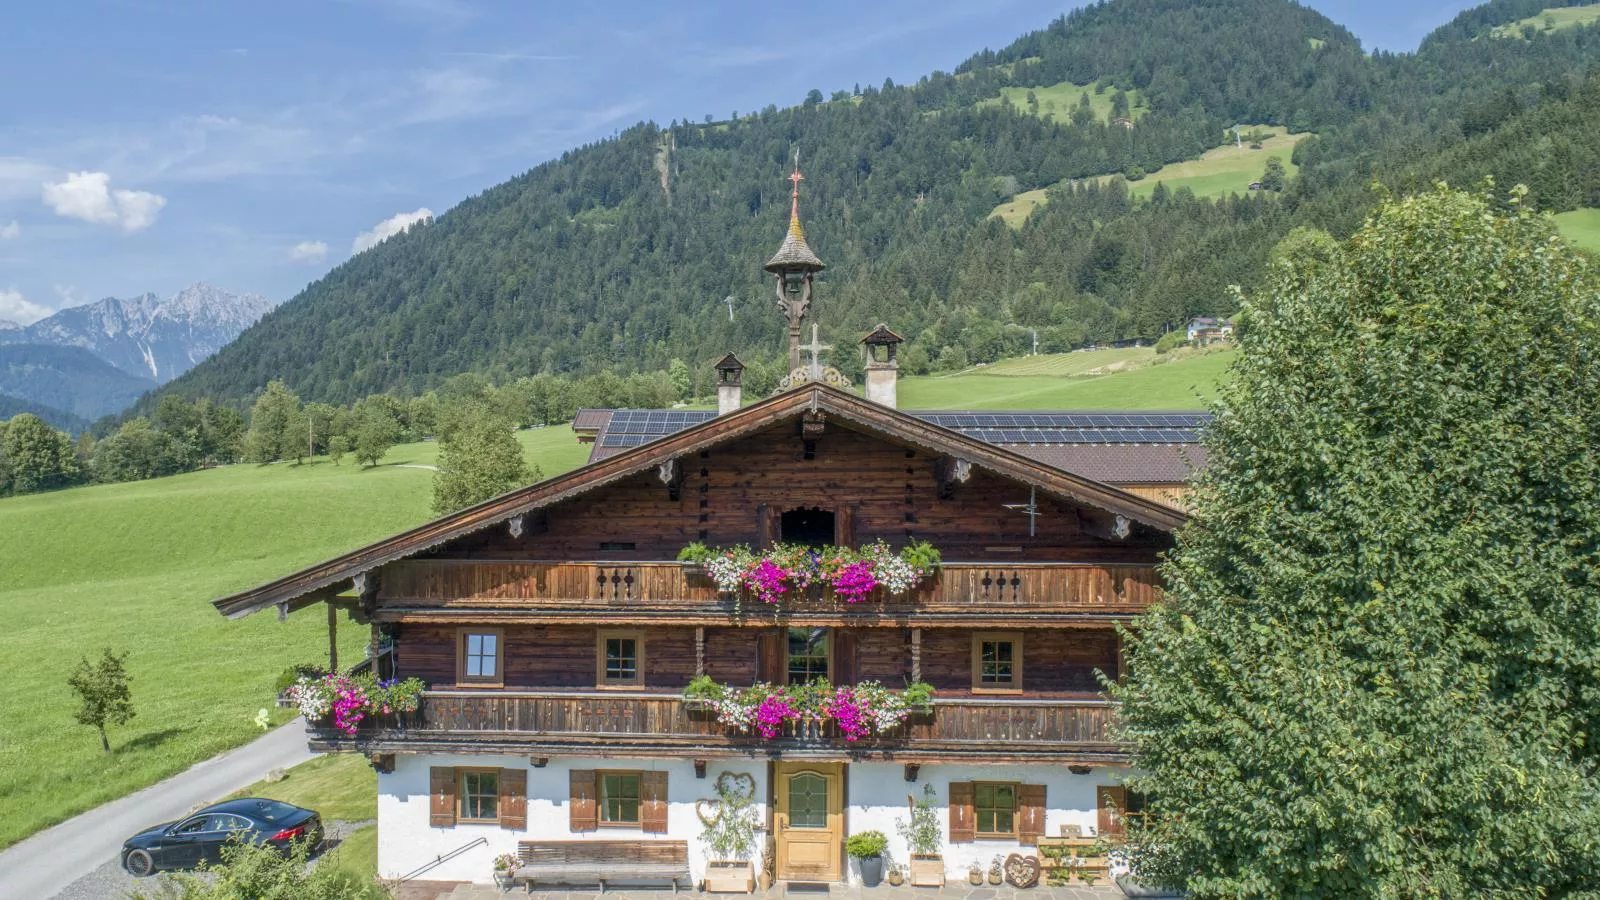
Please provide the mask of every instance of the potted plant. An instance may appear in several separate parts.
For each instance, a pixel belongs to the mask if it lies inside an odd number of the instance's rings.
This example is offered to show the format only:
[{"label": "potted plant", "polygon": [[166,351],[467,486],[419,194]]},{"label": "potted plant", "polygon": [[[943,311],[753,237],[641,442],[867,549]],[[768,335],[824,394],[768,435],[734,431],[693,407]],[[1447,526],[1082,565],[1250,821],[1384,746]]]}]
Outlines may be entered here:
[{"label": "potted plant", "polygon": [[991,885],[1001,885],[1004,881],[1003,858],[998,854],[993,857],[988,870],[988,883]]},{"label": "potted plant", "polygon": [[975,860],[969,865],[969,884],[976,886],[981,886],[984,882],[984,873],[981,864]]},{"label": "potted plant", "polygon": [[887,837],[881,831],[865,831],[850,836],[846,844],[846,849],[849,855],[858,861],[864,887],[877,887],[883,878],[883,853],[887,845]]},{"label": "potted plant", "polygon": [[515,872],[520,863],[519,858],[514,854],[507,853],[496,856],[493,863],[494,869],[494,882],[501,891],[506,891],[514,886]]},{"label": "potted plant", "polygon": [[701,837],[711,854],[705,873],[705,891],[712,892],[749,893],[755,889],[755,876],[751,860],[756,844],[757,823],[750,807],[755,795],[755,781],[751,775],[726,771],[719,774],[715,782],[716,799],[708,804],[703,801],[696,804],[696,812],[705,827]]},{"label": "potted plant", "polygon": [[898,863],[892,861],[888,863],[886,878],[891,886],[901,886],[904,882],[905,875]]},{"label": "potted plant", "polygon": [[945,883],[945,870],[943,857],[939,850],[943,839],[935,804],[938,797],[933,785],[927,784],[921,801],[908,796],[909,818],[896,820],[897,828],[911,850],[910,867],[910,883],[914,886],[931,886],[942,887]]}]

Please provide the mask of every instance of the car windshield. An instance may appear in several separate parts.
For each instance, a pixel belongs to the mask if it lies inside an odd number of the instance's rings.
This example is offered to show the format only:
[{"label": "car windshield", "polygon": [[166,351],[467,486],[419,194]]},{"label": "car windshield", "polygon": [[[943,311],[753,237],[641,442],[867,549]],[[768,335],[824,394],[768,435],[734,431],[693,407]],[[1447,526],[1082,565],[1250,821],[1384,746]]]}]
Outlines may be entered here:
[{"label": "car windshield", "polygon": [[255,817],[268,823],[277,824],[298,814],[300,810],[295,806],[281,802],[266,800],[258,803],[252,812]]}]

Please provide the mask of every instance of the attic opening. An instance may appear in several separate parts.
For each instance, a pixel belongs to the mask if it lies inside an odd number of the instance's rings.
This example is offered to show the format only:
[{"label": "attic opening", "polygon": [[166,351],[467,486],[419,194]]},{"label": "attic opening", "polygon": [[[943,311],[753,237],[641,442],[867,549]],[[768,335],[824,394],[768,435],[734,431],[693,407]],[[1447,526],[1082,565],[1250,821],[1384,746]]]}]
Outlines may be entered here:
[{"label": "attic opening", "polygon": [[814,547],[819,547],[832,544],[836,538],[836,517],[834,511],[817,508],[798,508],[782,512],[780,520],[780,539],[783,543]]}]

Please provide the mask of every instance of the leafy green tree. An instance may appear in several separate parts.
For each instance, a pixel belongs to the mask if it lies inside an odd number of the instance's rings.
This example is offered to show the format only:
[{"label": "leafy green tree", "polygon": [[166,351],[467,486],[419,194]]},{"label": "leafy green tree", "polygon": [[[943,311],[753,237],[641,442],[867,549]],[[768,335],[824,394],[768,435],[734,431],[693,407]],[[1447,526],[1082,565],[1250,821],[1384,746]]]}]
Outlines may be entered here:
[{"label": "leafy green tree", "polygon": [[206,865],[197,873],[170,873],[152,893],[134,892],[129,896],[134,900],[384,900],[390,896],[386,890],[337,865],[338,848],[313,864],[309,843],[293,842],[287,854],[267,845],[235,841],[224,846],[221,864]]},{"label": "leafy green tree", "polygon": [[246,459],[259,463],[290,459],[300,461],[306,453],[306,423],[299,398],[282,380],[272,380],[253,406],[250,418],[250,429],[245,440]]},{"label": "leafy green tree", "polygon": [[1182,345],[1186,339],[1186,331],[1180,327],[1167,332],[1154,344],[1154,351],[1159,355],[1168,353]]},{"label": "leafy green tree", "polygon": [[1114,118],[1126,118],[1130,116],[1130,106],[1128,96],[1125,91],[1119,89],[1112,94],[1111,103],[1111,116]]},{"label": "leafy green tree", "polygon": [[1135,860],[1151,875],[1184,882],[1197,898],[1588,896],[1600,879],[1600,641],[1600,453],[1600,295],[1585,265],[1560,247],[1547,220],[1522,207],[1520,188],[1507,204],[1443,189],[1385,204],[1329,261],[1277,263],[1270,289],[1244,301],[1240,359],[1219,400],[1194,517],[1164,570],[1168,599],[1129,630],[1127,684],[1113,687],[1148,800]]},{"label": "leafy green tree", "polygon": [[335,434],[328,439],[327,455],[336,466],[340,465],[342,459],[350,450],[350,440],[345,434]]},{"label": "leafy green tree", "polygon": [[[530,475],[522,450],[510,426],[490,416],[479,416],[468,421],[441,442],[438,458],[438,469],[434,481],[433,511],[441,515],[458,510],[506,492],[529,482]],[[534,481],[543,476],[536,467],[531,476]]]},{"label": "leafy green tree", "polygon": [[106,726],[127,724],[135,715],[131,694],[130,678],[126,670],[127,653],[116,654],[108,647],[103,649],[101,660],[93,664],[84,657],[68,679],[68,685],[77,696],[80,704],[74,716],[78,723],[94,727],[98,730],[104,752],[111,752]]},{"label": "leafy green tree", "polygon": [[1260,183],[1263,190],[1281,192],[1285,185],[1285,169],[1281,159],[1276,156],[1270,156],[1266,161]]},{"label": "leafy green tree", "polygon": [[359,409],[354,435],[354,455],[358,464],[372,467],[376,466],[392,446],[401,438],[401,426],[386,406],[370,402]]},{"label": "leafy green tree", "polygon": [[693,385],[693,378],[688,366],[683,360],[675,358],[670,361],[667,371],[667,376],[675,395],[674,400],[679,401],[692,399]]},{"label": "leafy green tree", "polygon": [[91,469],[96,480],[103,482],[123,482],[171,475],[187,470],[195,448],[165,431],[156,429],[149,420],[140,417],[126,421],[117,432],[97,444]]},{"label": "leafy green tree", "polygon": [[245,419],[239,411],[230,407],[213,404],[208,400],[201,400],[200,404],[203,422],[205,459],[218,463],[230,463],[240,458],[244,450],[244,438],[246,431]]},{"label": "leafy green tree", "polygon": [[4,456],[10,474],[11,490],[16,493],[27,493],[64,487],[76,482],[80,475],[73,445],[64,433],[57,431],[33,414],[23,413],[11,418],[0,443],[0,455]]}]

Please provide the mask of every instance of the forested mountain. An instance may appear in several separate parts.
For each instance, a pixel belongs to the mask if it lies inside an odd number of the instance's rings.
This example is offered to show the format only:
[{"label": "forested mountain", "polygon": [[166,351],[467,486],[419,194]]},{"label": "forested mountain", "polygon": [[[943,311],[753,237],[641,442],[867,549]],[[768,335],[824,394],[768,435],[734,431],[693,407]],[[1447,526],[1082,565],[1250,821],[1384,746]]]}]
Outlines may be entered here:
[{"label": "forested mountain", "polygon": [[[791,152],[801,147],[805,173],[801,210],[811,245],[828,264],[812,313],[836,345],[883,319],[912,340],[904,355],[910,369],[961,365],[1022,349],[1028,327],[1038,328],[1042,349],[1159,333],[1193,315],[1231,311],[1230,285],[1255,286],[1270,248],[1295,224],[1348,232],[1371,206],[1374,177],[1404,185],[1439,176],[1459,184],[1487,174],[1545,183],[1532,198],[1555,209],[1595,201],[1562,171],[1592,156],[1585,130],[1597,110],[1582,77],[1600,57],[1600,30],[1579,27],[1517,39],[1494,38],[1492,28],[1539,12],[1523,0],[1498,0],[1443,27],[1414,54],[1365,55],[1348,31],[1309,9],[1281,0],[1113,0],[1076,11],[1003,49],[978,53],[951,74],[935,73],[910,86],[864,87],[714,123],[641,124],[611,139],[569,152],[350,259],[165,390],[238,404],[278,377],[306,398],[343,403],[373,391],[417,392],[465,370],[502,378],[533,373],[655,370],[680,357],[698,371],[729,348],[758,359],[777,355],[782,329],[760,264],[783,236]],[[1243,122],[1315,131],[1295,152],[1301,175],[1288,191],[1210,201],[1159,188],[1149,201],[1133,201],[1120,179],[1101,187],[1072,183],[1087,176],[1153,170],[1220,144],[1226,128]],[[1000,95],[1062,83],[1091,86],[1072,115],[1048,117]],[[1055,185],[1050,202],[1016,231],[989,215],[1016,192]],[[1113,111],[1137,100],[1142,111],[1133,125],[1091,109],[1090,97],[1109,98]],[[1543,146],[1541,121],[1569,136]]]}]

